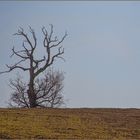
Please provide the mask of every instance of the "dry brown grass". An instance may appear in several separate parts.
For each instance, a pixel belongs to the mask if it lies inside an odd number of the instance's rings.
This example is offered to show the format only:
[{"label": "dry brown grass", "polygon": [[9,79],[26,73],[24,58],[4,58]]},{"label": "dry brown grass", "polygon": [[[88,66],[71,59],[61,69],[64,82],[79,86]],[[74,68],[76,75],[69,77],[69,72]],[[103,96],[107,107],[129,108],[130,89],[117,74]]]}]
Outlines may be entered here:
[{"label": "dry brown grass", "polygon": [[115,140],[136,140],[140,139],[140,109],[0,109],[0,138],[3,139],[60,139],[94,139]]}]

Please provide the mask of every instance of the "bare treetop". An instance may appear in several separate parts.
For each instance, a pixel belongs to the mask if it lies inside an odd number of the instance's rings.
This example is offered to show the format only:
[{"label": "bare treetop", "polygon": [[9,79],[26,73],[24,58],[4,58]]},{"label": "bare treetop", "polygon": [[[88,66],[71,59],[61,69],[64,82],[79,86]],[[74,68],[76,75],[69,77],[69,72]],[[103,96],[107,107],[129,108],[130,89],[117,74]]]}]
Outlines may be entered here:
[{"label": "bare treetop", "polygon": [[[30,32],[32,36],[33,40],[34,41],[31,41],[26,33],[25,33],[23,28],[21,27],[19,28],[17,33],[13,34],[16,35],[21,36],[25,39],[22,44],[22,50],[16,51],[14,46],[12,49],[12,53],[11,57],[16,56],[20,58],[21,60],[12,65],[6,65],[8,69],[8,70],[1,72],[0,73],[0,74],[9,72],[15,69],[20,69],[24,71],[30,70],[32,68],[30,67],[24,67],[20,65],[21,63],[26,61],[29,60],[32,64],[31,63],[33,70],[34,68],[35,76],[42,72],[48,67],[54,63],[55,58],[60,58],[64,60],[65,59],[61,56],[64,52],[64,48],[59,45],[63,42],[67,35],[66,31],[64,35],[61,39],[62,40],[58,40],[57,36],[56,35],[53,39],[53,26],[51,23],[50,28],[50,32],[49,34],[45,27],[42,27],[42,32],[44,36],[43,43],[43,45],[46,49],[46,55],[42,57],[44,58],[38,59],[38,60],[34,58],[34,52],[37,46],[37,41],[35,33],[35,32],[29,25]],[[57,50],[58,50],[56,54],[51,55],[51,49],[53,48],[57,48]],[[41,67],[37,70],[37,69],[41,63],[42,64],[44,65]]]}]

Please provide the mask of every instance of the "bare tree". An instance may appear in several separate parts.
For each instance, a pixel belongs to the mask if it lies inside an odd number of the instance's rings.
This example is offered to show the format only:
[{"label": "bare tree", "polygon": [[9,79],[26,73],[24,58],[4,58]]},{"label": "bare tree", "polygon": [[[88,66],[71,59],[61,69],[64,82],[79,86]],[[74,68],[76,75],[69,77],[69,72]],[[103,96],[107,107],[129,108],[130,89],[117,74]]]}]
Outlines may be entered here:
[{"label": "bare tree", "polygon": [[[63,95],[62,96],[63,84],[64,76],[62,72],[56,71],[51,70],[53,69],[49,69],[44,75],[42,78],[38,78],[35,80],[34,89],[36,96],[36,107],[52,107],[50,108],[58,107],[63,104],[64,104]],[[11,95],[10,101],[9,105],[13,107],[17,107],[28,108],[30,107],[28,96],[28,91],[27,93],[28,87],[28,85],[24,82],[23,81],[21,76],[20,78],[19,74],[15,80],[10,80],[10,84],[9,84],[13,91],[13,92]]]},{"label": "bare tree", "polygon": [[[17,33],[13,34],[20,36],[24,38],[22,45],[22,49],[17,51],[16,51],[14,47],[13,48],[11,57],[16,56],[20,59],[19,61],[12,65],[6,65],[8,69],[7,71],[0,72],[0,74],[10,72],[16,69],[19,69],[23,71],[28,71],[29,73],[29,79],[27,93],[27,97],[29,101],[29,105],[27,105],[31,108],[37,107],[37,95],[35,91],[35,79],[43,72],[52,65],[53,65],[55,59],[58,58],[63,59],[62,54],[64,53],[64,49],[61,44],[63,42],[67,35],[67,33],[65,33],[63,37],[59,40],[58,37],[53,35],[54,31],[53,30],[53,25],[50,25],[50,32],[48,32],[44,26],[42,29],[42,31],[44,38],[42,42],[43,45],[45,50],[46,50],[46,55],[44,56],[40,59],[36,59],[35,55],[35,51],[37,47],[37,40],[35,32],[30,26],[30,32],[32,36],[32,39],[30,39],[28,35],[24,32],[24,29],[20,27]],[[29,64],[29,66],[28,67],[25,63]],[[57,52],[56,50],[57,48]]]}]

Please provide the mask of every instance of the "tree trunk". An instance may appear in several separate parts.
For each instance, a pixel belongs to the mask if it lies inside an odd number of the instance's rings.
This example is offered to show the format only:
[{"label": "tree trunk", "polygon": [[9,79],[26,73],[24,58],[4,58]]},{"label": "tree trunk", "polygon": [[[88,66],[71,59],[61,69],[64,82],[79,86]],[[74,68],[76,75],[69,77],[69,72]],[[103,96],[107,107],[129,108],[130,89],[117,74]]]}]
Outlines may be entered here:
[{"label": "tree trunk", "polygon": [[34,91],[34,85],[33,81],[30,81],[28,93],[29,100],[30,106],[30,108],[35,108],[36,106],[36,95]]},{"label": "tree trunk", "polygon": [[[34,70],[31,64],[30,74],[30,78],[29,85],[28,94],[29,100],[30,108],[35,108],[37,106],[36,101],[36,95],[34,89]],[[32,65],[32,62],[31,63]]]}]

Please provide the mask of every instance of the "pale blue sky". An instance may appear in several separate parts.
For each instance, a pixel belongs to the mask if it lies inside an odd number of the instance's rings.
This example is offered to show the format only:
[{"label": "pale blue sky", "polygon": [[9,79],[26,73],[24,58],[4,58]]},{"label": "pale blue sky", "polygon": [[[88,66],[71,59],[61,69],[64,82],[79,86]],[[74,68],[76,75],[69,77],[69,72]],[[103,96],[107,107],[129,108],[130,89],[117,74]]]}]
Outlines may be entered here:
[{"label": "pale blue sky", "polygon": [[[7,2],[1,1],[0,4],[0,70],[5,70],[5,64],[10,64],[16,60],[14,59],[10,59],[11,49],[13,45],[17,48],[20,47],[21,39],[11,35],[16,32],[19,26],[22,26],[28,32],[28,25],[32,26],[35,30],[38,37],[41,37],[41,27],[45,25],[48,29],[50,23],[54,25],[55,32],[60,38],[66,30],[68,32],[68,36],[62,45],[65,47],[65,55],[66,63],[57,61],[55,67],[66,72],[65,77],[64,95],[66,100],[68,98],[67,107],[140,107],[140,2],[124,1],[123,2],[117,1],[113,2],[101,1],[100,2],[94,1],[79,1],[75,2],[59,1],[58,2],[54,1],[39,2],[33,1],[28,2],[24,1],[20,2]],[[10,90],[8,86],[8,79],[14,76],[15,72],[9,73],[11,74],[0,75],[0,107],[6,106],[10,94]],[[38,47],[40,56],[43,52],[40,41]]]}]

